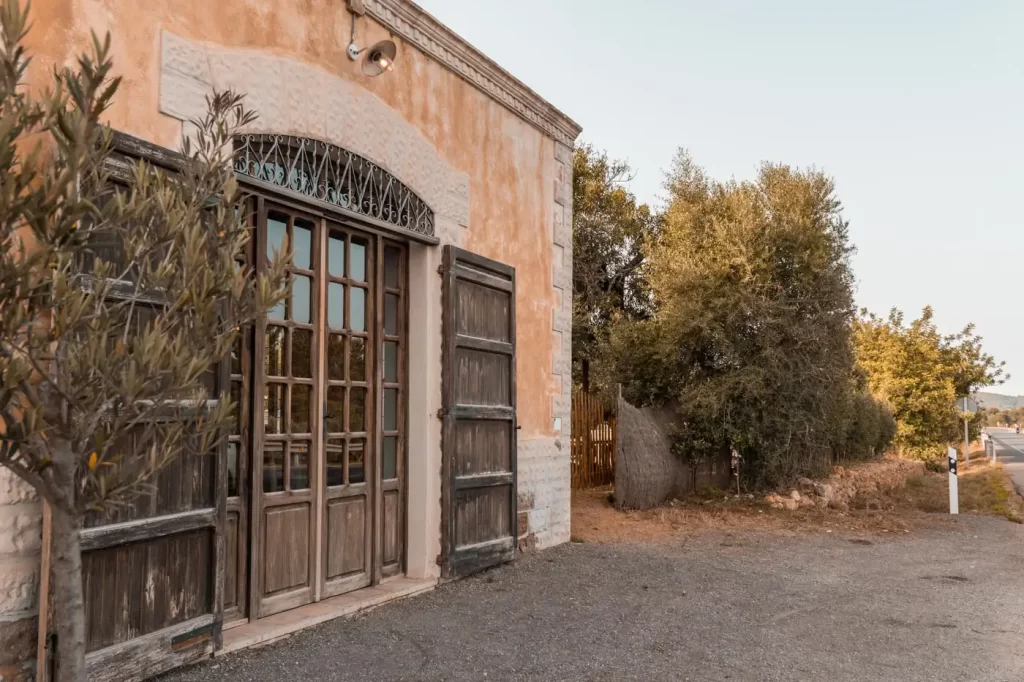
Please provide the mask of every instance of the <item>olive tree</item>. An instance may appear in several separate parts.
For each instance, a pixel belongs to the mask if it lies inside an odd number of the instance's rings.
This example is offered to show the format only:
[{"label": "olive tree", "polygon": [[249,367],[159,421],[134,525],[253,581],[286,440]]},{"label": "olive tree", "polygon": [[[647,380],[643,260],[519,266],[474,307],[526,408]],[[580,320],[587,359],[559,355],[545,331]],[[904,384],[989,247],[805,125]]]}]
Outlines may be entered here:
[{"label": "olive tree", "polygon": [[688,458],[712,457],[733,448],[743,457],[743,475],[749,483],[773,485],[796,476],[824,473],[835,460],[852,458],[851,443],[861,457],[888,447],[882,423],[891,419],[859,386],[850,327],[855,315],[848,229],[831,179],[819,172],[765,163],[753,181],[718,182],[706,175],[685,152],[679,153],[666,181],[668,201],[659,235],[645,245],[654,312],[650,319],[620,323],[610,333],[610,357],[625,398],[635,404],[676,406],[675,448]]},{"label": "olive tree", "polygon": [[79,533],[87,513],[100,513],[151,489],[157,472],[184,452],[207,454],[218,444],[235,407],[225,393],[213,394],[206,379],[230,352],[240,329],[284,299],[283,253],[259,277],[239,264],[249,236],[229,158],[232,134],[253,119],[235,93],[210,96],[208,115],[195,123],[194,140],[183,145],[180,170],[167,174],[141,161],[118,183],[107,172],[112,136],[101,120],[119,88],[109,55],[110,38],[93,38],[92,51],[79,57],[75,66],[54,72],[52,88],[33,96],[24,84],[30,60],[24,48],[28,9],[15,0],[5,0],[0,11],[0,435],[0,463],[33,487],[52,512],[52,586],[61,679],[85,680],[85,629]]}]

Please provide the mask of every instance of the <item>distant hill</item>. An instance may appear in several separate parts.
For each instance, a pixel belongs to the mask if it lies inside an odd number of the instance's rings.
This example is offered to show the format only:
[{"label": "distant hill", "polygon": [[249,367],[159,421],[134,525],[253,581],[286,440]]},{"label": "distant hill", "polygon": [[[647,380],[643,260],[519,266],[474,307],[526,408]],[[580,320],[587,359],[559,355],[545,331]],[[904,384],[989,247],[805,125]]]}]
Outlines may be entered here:
[{"label": "distant hill", "polygon": [[1019,407],[1024,407],[1024,396],[1009,396],[996,393],[980,392],[976,394],[976,398],[982,407],[993,407],[1001,410]]}]

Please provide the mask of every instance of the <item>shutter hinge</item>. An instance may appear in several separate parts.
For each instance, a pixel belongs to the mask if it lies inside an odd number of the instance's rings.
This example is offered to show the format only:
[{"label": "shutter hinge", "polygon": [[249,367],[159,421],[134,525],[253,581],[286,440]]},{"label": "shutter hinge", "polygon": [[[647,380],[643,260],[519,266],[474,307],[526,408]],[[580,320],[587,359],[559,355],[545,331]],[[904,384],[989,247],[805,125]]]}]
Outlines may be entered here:
[{"label": "shutter hinge", "polygon": [[439,408],[437,411],[437,418],[440,419],[444,419],[445,416],[447,416],[448,412],[447,410],[443,408]]},{"label": "shutter hinge", "polygon": [[437,267],[437,274],[443,276],[444,274],[444,265],[442,264]]}]

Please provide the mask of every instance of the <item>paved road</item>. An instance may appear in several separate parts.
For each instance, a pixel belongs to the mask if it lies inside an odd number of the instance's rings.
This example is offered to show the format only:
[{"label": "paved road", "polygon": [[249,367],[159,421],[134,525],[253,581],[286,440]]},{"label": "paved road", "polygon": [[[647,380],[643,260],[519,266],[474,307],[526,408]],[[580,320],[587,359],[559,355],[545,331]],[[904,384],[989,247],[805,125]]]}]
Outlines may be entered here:
[{"label": "paved road", "polygon": [[163,682],[229,682],[298,680],[367,681],[652,681],[669,680],[792,681],[1007,682],[1024,680],[1024,527],[1002,520],[964,515],[954,519],[936,514],[934,525],[905,535],[842,535],[838,532],[705,534],[670,545],[643,546],[574,544],[527,556],[517,563],[381,608],[359,619],[327,623],[266,647],[234,654],[169,675]]},{"label": "paved road", "polygon": [[1024,495],[1024,433],[1016,434],[1013,430],[989,429],[988,431],[996,444],[996,450],[997,460],[1003,464],[1005,469],[1010,476],[1019,494]]}]

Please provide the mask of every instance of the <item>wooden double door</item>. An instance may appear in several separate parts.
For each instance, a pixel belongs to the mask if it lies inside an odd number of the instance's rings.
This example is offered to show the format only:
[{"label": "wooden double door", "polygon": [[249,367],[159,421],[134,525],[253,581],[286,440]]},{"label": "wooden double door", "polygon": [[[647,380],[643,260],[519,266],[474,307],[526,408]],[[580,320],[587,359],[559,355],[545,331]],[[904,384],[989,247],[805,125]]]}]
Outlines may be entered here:
[{"label": "wooden double door", "polygon": [[405,437],[406,249],[403,244],[315,213],[260,198],[252,204],[251,219],[255,228],[248,259],[259,270],[275,252],[288,253],[289,296],[242,338],[232,357],[232,391],[240,406],[238,425],[228,447],[228,491],[225,623],[244,622],[363,587],[403,571]]}]

